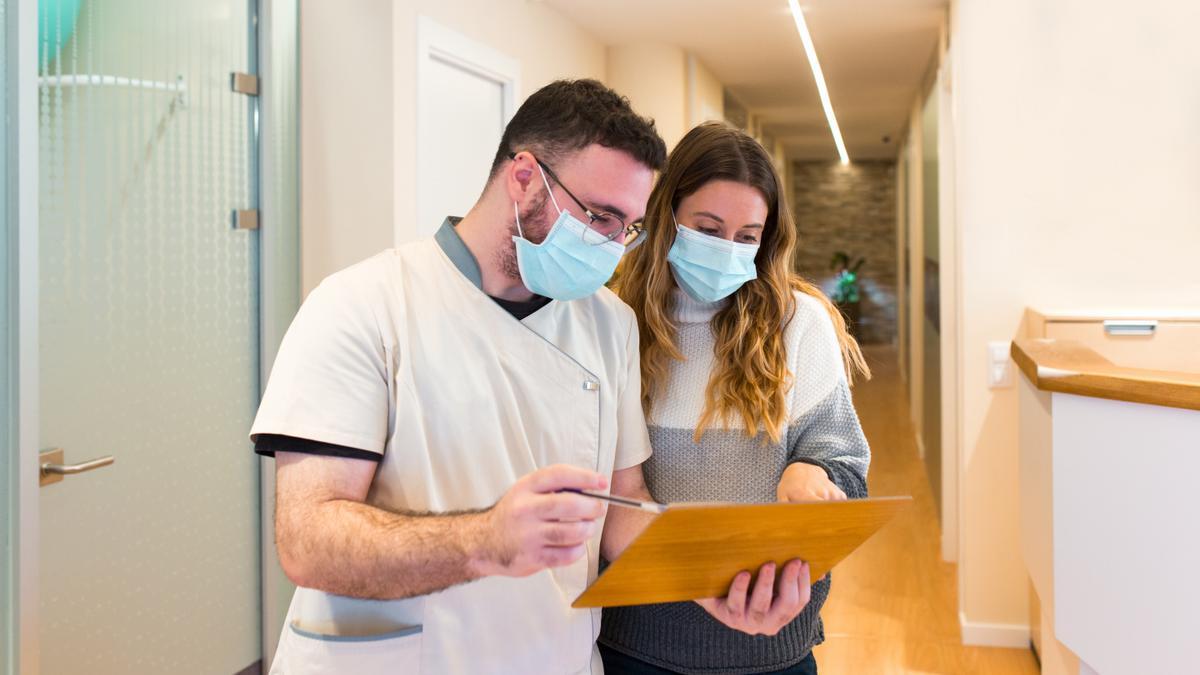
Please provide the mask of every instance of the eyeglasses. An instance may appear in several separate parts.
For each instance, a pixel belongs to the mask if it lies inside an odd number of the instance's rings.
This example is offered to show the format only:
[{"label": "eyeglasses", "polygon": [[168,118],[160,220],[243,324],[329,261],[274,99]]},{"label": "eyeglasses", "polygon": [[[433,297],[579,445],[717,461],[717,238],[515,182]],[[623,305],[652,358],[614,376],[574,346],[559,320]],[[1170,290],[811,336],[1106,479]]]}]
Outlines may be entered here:
[{"label": "eyeglasses", "polygon": [[[624,245],[628,252],[644,241],[644,222],[639,220],[627,225],[624,219],[614,214],[590,209],[568,189],[549,166],[535,157],[537,163],[550,179],[559,185],[563,190],[584,212],[589,220],[589,230],[601,236],[588,236],[588,231],[584,232],[583,240],[592,245],[600,245],[617,240]],[[515,159],[516,153],[509,153],[510,159]]]}]

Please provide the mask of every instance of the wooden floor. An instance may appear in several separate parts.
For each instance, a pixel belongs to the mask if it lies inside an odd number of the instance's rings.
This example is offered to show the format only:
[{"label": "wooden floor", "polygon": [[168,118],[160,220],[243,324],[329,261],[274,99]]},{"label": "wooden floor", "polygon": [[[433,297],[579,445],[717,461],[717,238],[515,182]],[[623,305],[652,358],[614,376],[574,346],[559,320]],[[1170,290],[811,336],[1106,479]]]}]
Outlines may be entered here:
[{"label": "wooden floor", "polygon": [[872,348],[866,352],[875,377],[854,387],[855,402],[873,453],[868,485],[872,496],[913,495],[915,504],[834,570],[832,595],[823,610],[827,642],[815,650],[822,675],[881,675],[907,673],[972,674],[1037,674],[1038,668],[1030,650],[962,646],[958,619],[955,565],[941,561],[939,525],[931,492],[915,443],[906,392],[896,364],[896,351],[891,348]]}]

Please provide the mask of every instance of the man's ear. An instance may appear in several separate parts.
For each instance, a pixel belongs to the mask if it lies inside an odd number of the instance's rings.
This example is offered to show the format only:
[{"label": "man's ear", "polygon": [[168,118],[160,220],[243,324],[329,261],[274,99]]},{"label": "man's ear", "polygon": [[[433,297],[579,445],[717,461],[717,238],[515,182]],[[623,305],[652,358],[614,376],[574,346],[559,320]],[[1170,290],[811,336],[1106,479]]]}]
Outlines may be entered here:
[{"label": "man's ear", "polygon": [[536,161],[531,153],[523,151],[518,153],[502,171],[502,177],[510,201],[523,204],[526,198],[535,187],[534,183],[538,169]]}]

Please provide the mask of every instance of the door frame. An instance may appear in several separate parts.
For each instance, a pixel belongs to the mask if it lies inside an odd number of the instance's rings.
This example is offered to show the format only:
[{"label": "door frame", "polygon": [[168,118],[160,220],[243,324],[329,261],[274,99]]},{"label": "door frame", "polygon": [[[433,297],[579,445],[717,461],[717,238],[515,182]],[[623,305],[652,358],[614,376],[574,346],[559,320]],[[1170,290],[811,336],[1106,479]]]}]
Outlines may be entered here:
[{"label": "door frame", "polygon": [[[4,130],[10,151],[4,159],[9,168],[8,200],[4,231],[8,245],[9,312],[4,325],[9,334],[8,360],[13,374],[13,424],[0,461],[9,462],[12,472],[3,493],[11,495],[12,566],[8,577],[0,580],[11,588],[11,649],[8,663],[0,663],[0,669],[23,675],[40,673],[39,615],[40,587],[39,438],[38,193],[38,0],[11,0],[7,9],[5,66],[12,96],[3,96],[9,123]],[[263,187],[278,181],[291,182],[280,194],[299,199],[299,167],[281,162],[283,146],[299,143],[298,119],[280,128],[275,117],[289,112],[286,96],[294,98],[289,109],[298,113],[298,0],[254,0],[251,6],[259,16],[255,56],[260,80],[268,84],[258,100],[258,201],[261,214],[259,261],[261,391],[279,343],[300,302],[298,205],[293,219],[282,219],[277,197]],[[262,471],[260,490],[262,521],[261,598],[247,598],[247,602],[262,602],[261,626],[264,664],[269,663],[279,632],[279,622],[271,617],[285,599],[277,591],[272,525],[274,471]],[[291,40],[297,46],[295,62],[279,64],[273,59],[272,40],[283,36],[277,31],[292,31]],[[269,86],[276,70],[282,73],[289,69],[295,86],[274,90]],[[279,128],[294,130],[290,137],[274,134]]]},{"label": "door frame", "polygon": [[[259,396],[264,393],[273,362],[284,335],[301,303],[300,232],[300,181],[299,36],[300,0],[257,0],[258,23],[257,62],[260,80],[258,153],[260,221],[259,272],[260,327],[259,340]],[[269,671],[283,625],[283,618],[294,590],[279,564],[274,540],[275,460],[263,457],[259,459],[260,503],[260,623],[263,674]],[[292,47],[294,57],[291,62],[276,60],[276,42]],[[281,200],[290,198],[292,210],[290,215]],[[271,187],[281,185],[278,195]]]},{"label": "door frame", "polygon": [[[421,212],[421,201],[424,195],[429,194],[428,182],[432,177],[421,169],[425,159],[437,151],[436,142],[427,131],[429,124],[428,112],[423,104],[426,99],[428,85],[433,76],[429,65],[432,58],[499,84],[502,90],[502,124],[506,126],[515,113],[520,89],[520,63],[512,57],[454,31],[423,15],[418,15],[416,22],[416,83],[413,101],[415,108],[415,152],[412,168],[416,181],[416,198],[412,214],[414,221]],[[414,223],[396,223],[393,228],[394,245],[400,245],[411,239]],[[436,224],[415,223],[415,228],[436,227]]]},{"label": "door frame", "polygon": [[36,675],[40,669],[38,644],[39,568],[38,397],[38,200],[38,89],[37,0],[13,0],[6,27],[6,61],[10,91],[5,94],[5,105],[12,123],[6,126],[10,151],[8,220],[5,227],[9,240],[10,305],[15,321],[9,325],[15,384],[15,418],[12,432],[14,457],[9,458],[12,468],[13,493],[15,497],[12,563],[12,667],[19,675]]}]

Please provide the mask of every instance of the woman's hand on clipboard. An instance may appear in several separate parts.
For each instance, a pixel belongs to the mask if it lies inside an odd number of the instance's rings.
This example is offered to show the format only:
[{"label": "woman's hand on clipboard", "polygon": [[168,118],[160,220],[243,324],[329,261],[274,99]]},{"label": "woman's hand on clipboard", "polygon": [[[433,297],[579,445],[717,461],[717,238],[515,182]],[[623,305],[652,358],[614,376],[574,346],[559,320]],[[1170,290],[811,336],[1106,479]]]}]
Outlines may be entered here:
[{"label": "woman's hand on clipboard", "polygon": [[730,628],[752,635],[774,635],[796,618],[807,605],[811,596],[811,588],[809,566],[801,560],[792,560],[784,566],[777,576],[776,563],[767,563],[760,569],[751,591],[751,574],[746,571],[740,572],[734,579],[726,597],[695,600],[713,617]]},{"label": "woman's hand on clipboard", "polygon": [[831,481],[825,470],[819,466],[800,462],[796,462],[786,468],[777,487],[777,498],[781,502],[830,501],[847,500],[847,495]]}]

